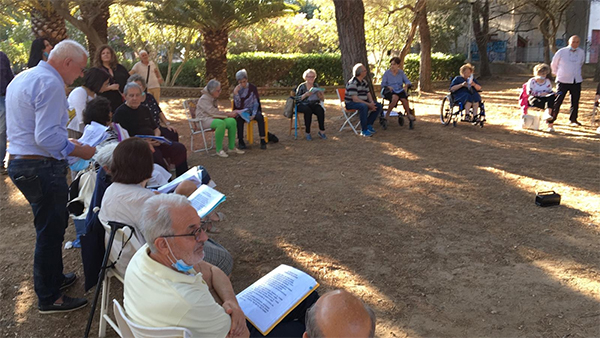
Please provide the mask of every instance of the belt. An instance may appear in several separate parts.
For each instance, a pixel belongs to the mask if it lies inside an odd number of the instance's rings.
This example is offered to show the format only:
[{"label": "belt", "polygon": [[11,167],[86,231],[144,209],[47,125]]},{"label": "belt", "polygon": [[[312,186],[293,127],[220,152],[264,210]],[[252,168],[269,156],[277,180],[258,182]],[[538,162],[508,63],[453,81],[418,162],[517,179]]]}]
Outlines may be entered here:
[{"label": "belt", "polygon": [[10,155],[9,157],[9,161],[13,160],[22,159],[40,160],[44,160],[57,161],[57,159],[51,157],[47,157],[39,155]]}]

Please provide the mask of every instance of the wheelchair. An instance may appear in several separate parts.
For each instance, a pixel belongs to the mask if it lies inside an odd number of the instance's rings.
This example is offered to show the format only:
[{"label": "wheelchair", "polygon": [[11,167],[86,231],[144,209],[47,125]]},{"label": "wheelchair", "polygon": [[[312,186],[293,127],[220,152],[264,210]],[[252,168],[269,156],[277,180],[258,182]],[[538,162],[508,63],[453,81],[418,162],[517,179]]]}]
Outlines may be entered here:
[{"label": "wheelchair", "polygon": [[442,124],[446,126],[452,123],[455,128],[458,121],[471,123],[474,125],[479,125],[482,129],[486,121],[484,101],[479,102],[479,112],[477,116],[472,116],[472,106],[467,114],[461,102],[455,102],[452,94],[451,93],[445,97],[442,102],[440,112],[440,119]]},{"label": "wheelchair", "polygon": [[[379,122],[383,129],[386,130],[388,125],[388,121],[385,117],[386,111],[387,111],[385,103],[386,99],[382,97],[381,103],[384,108],[379,118]],[[411,86],[406,87],[405,91],[409,101],[409,105],[412,115],[415,116],[414,104],[412,100],[411,94],[410,92],[413,87]],[[405,116],[408,120],[408,112],[398,111],[398,124],[402,127],[405,123]],[[414,129],[414,120],[409,120],[409,129]],[[395,106],[402,105],[402,104],[399,100]]]}]

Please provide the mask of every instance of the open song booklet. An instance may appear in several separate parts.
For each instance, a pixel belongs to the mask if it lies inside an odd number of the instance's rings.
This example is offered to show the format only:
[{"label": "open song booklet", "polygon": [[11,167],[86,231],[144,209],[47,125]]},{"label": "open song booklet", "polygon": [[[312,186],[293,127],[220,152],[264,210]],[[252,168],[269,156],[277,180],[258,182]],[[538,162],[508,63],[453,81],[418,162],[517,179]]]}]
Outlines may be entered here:
[{"label": "open song booklet", "polygon": [[241,292],[236,297],[240,306],[246,317],[263,335],[267,335],[280,321],[317,288],[319,284],[314,278],[302,271],[288,265],[282,264]]},{"label": "open song booklet", "polygon": [[202,185],[187,198],[191,203],[191,204],[197,211],[200,218],[204,218],[226,199],[225,195],[212,188],[207,185]]}]

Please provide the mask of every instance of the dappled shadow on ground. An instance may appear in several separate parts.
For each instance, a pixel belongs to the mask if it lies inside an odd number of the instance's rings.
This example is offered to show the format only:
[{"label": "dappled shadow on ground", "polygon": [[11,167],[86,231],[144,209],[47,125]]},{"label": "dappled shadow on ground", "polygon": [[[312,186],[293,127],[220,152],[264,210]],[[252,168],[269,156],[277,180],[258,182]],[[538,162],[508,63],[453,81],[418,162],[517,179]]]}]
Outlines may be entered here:
[{"label": "dappled shadow on ground", "polygon": [[[484,129],[461,122],[456,128],[439,124],[439,104],[446,93],[444,86],[415,100],[419,120],[414,131],[395,123],[368,139],[356,136],[350,131],[337,132],[342,123],[337,101],[328,93],[326,127],[329,140],[299,141],[288,135],[289,121],[280,114],[285,98],[264,98],[263,103],[271,131],[282,140],[262,152],[255,141],[246,154],[225,159],[203,153],[190,154],[190,164],[203,164],[228,199],[220,208],[229,218],[221,225],[222,234],[210,235],[230,250],[235,258],[233,285],[238,292],[281,263],[297,266],[315,276],[322,285],[320,292],[342,287],[364,299],[378,314],[378,337],[596,336],[600,307],[599,180],[599,137],[588,129],[558,125],[556,134],[521,131],[515,128],[519,116],[516,98],[511,106],[513,89],[522,79],[487,84],[484,94],[489,122]],[[31,291],[30,277],[33,236],[28,207],[9,186],[2,205],[9,205],[12,228],[2,227],[1,234],[13,240],[16,252],[7,245],[0,247],[5,257],[2,298],[8,306],[2,307],[3,322],[10,326],[8,332],[40,332],[37,326],[60,326],[64,336],[79,336],[83,330],[86,313],[76,312],[66,318],[46,319],[36,313]],[[162,105],[171,120],[176,121],[184,144],[189,145],[188,129],[181,106],[183,99],[171,99]],[[541,208],[534,205],[535,191],[555,190],[563,196],[561,207]],[[77,251],[66,252],[67,266],[78,268]],[[561,115],[559,123],[567,123],[567,115]],[[23,274],[19,261],[28,264]],[[592,95],[588,87],[583,99]]]}]

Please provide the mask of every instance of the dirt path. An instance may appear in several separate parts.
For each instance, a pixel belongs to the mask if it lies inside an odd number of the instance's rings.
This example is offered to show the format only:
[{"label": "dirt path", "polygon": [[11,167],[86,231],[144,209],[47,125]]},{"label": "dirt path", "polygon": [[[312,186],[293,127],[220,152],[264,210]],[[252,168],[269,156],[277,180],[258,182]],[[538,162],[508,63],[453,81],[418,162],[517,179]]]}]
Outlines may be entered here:
[{"label": "dirt path", "polygon": [[[600,139],[590,127],[570,128],[567,114],[561,114],[554,134],[521,131],[515,128],[519,115],[515,101],[525,78],[495,79],[496,85],[484,84],[488,124],[482,129],[462,122],[456,129],[439,124],[439,105],[446,89],[417,98],[416,108],[419,119],[413,132],[394,123],[387,131],[379,130],[373,138],[361,138],[348,131],[338,132],[340,110],[332,92],[328,94],[326,127],[329,140],[295,140],[286,133],[290,122],[279,114],[284,98],[263,98],[263,106],[269,118],[269,128],[282,140],[262,152],[255,143],[245,154],[224,159],[200,153],[190,154],[190,164],[203,164],[228,199],[220,208],[229,218],[221,226],[222,233],[211,236],[230,250],[235,259],[233,286],[238,292],[281,263],[297,266],[315,276],[322,285],[320,292],[342,287],[363,298],[377,312],[377,336],[383,337],[600,337],[600,213]],[[41,316],[37,312],[31,277],[34,234],[29,206],[7,177],[2,175],[0,215],[1,292],[0,329],[3,337],[81,337],[88,312],[80,311],[64,316]],[[163,107],[176,123],[185,145],[189,146],[188,129],[181,106],[183,99],[168,99]],[[562,195],[562,205],[554,208],[538,208],[534,203],[535,191],[554,190]],[[585,82],[580,121],[589,125],[593,83]],[[66,270],[82,272],[79,251],[69,250],[64,252]],[[81,296],[84,284],[80,280],[68,293]],[[74,229],[69,226],[67,238],[74,238]],[[94,291],[85,294],[91,300]]]}]

